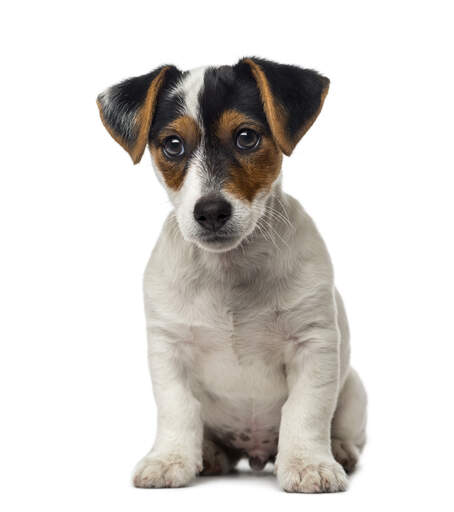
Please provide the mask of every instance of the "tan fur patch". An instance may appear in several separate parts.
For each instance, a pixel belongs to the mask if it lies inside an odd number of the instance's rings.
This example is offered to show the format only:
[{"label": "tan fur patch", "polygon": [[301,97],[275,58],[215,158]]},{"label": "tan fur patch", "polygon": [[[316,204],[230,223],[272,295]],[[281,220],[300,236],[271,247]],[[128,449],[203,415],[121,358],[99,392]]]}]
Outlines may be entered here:
[{"label": "tan fur patch", "polygon": [[109,133],[130,155],[135,165],[141,160],[148,140],[148,136],[153,116],[155,110],[157,97],[167,71],[170,67],[164,67],[159,73],[152,82],[148,89],[146,97],[136,116],[137,132],[137,136],[133,146],[129,145],[121,136],[112,130],[105,120],[103,114],[101,105],[98,99],[97,103],[102,122]]},{"label": "tan fur patch", "polygon": [[269,189],[279,174],[282,161],[282,154],[272,138],[262,134],[263,130],[256,122],[240,112],[233,110],[227,110],[220,117],[217,128],[217,135],[224,144],[228,143],[232,144],[234,135],[238,128],[250,128],[261,134],[261,142],[257,149],[250,152],[236,152],[236,158],[238,163],[234,164],[229,170],[230,179],[224,185],[225,189],[236,197],[251,202],[258,192]]},{"label": "tan fur patch", "polygon": [[187,148],[194,149],[200,139],[200,130],[195,120],[191,117],[185,115],[176,119],[170,123],[160,132],[158,137],[161,142],[168,136],[176,134],[180,136],[185,142],[185,147]]},{"label": "tan fur patch", "polygon": [[218,121],[216,129],[216,136],[224,142],[226,142],[233,139],[234,132],[241,127],[248,127],[257,131],[261,131],[261,126],[244,114],[234,109],[229,109],[222,113]]},{"label": "tan fur patch", "polygon": [[[198,126],[194,119],[188,116],[181,116],[167,125],[159,134],[156,142],[150,145],[150,150],[156,164],[162,175],[168,187],[174,190],[178,190],[181,186],[184,180],[185,172],[184,168],[188,157],[200,140],[200,131]],[[161,145],[166,138],[172,135],[177,135],[184,140],[185,148],[185,156],[177,160],[170,160],[163,153]]]}]

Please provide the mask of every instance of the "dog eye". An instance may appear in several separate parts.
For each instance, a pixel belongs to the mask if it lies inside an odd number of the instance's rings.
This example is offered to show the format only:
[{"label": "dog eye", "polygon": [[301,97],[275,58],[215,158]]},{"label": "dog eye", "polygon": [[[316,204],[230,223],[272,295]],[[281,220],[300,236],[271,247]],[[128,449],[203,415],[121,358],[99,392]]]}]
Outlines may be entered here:
[{"label": "dog eye", "polygon": [[164,140],[162,145],[163,151],[166,157],[170,159],[175,159],[179,158],[183,156],[185,151],[183,140],[179,137],[174,135],[168,137]]},{"label": "dog eye", "polygon": [[245,150],[250,150],[256,148],[260,141],[260,135],[252,129],[243,128],[238,131],[236,135],[236,145],[238,149]]}]

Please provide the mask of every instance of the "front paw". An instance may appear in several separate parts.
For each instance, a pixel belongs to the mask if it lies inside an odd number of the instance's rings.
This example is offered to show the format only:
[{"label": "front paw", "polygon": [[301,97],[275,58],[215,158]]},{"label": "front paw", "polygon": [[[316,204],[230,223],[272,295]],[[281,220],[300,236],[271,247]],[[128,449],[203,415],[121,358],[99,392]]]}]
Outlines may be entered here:
[{"label": "front paw", "polygon": [[138,464],[134,472],[133,481],[135,487],[146,488],[181,487],[186,485],[195,478],[196,474],[201,470],[201,465],[185,455],[176,453],[156,454],[150,454],[144,457]]},{"label": "front paw", "polygon": [[280,486],[287,492],[310,493],[323,493],[338,492],[346,490],[348,481],[345,473],[343,469],[338,463],[333,460],[309,461],[304,462],[302,458],[298,457],[292,457],[287,460],[279,460],[277,471],[277,475]]}]

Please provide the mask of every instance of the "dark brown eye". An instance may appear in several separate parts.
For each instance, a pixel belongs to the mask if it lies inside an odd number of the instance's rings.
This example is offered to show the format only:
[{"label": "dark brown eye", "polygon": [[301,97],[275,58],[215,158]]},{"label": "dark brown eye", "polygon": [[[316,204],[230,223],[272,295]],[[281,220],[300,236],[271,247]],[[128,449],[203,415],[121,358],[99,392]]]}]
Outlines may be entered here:
[{"label": "dark brown eye", "polygon": [[252,129],[244,128],[239,130],[236,134],[236,138],[235,142],[237,147],[241,150],[250,150],[255,148],[259,144],[260,140],[260,135]]},{"label": "dark brown eye", "polygon": [[170,159],[177,159],[183,156],[185,151],[184,144],[183,140],[179,137],[174,135],[168,137],[164,140],[162,145],[163,151],[166,157]]}]

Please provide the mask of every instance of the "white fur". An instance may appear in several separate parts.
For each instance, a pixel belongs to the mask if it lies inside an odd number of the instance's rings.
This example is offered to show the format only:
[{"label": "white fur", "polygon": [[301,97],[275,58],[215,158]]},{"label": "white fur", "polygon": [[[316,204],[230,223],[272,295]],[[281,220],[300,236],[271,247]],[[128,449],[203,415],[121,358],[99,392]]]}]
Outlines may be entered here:
[{"label": "white fur", "polygon": [[185,102],[183,113],[191,117],[196,120],[198,119],[199,109],[198,96],[203,86],[203,84],[206,67],[199,67],[190,71],[175,88],[174,92],[182,95]]},{"label": "white fur", "polygon": [[175,207],[175,214],[181,232],[186,240],[191,241],[193,240],[197,226],[193,216],[194,207],[196,202],[202,195],[202,182],[204,173],[203,164],[203,160],[201,156],[202,150],[199,146],[191,157],[191,160],[182,186],[177,193],[170,191]]}]

